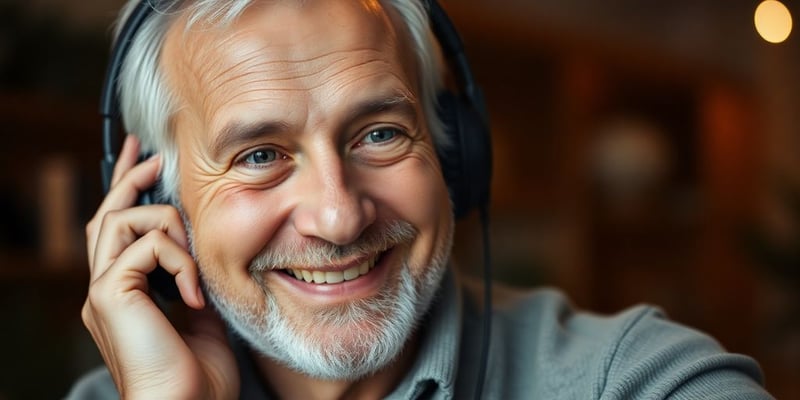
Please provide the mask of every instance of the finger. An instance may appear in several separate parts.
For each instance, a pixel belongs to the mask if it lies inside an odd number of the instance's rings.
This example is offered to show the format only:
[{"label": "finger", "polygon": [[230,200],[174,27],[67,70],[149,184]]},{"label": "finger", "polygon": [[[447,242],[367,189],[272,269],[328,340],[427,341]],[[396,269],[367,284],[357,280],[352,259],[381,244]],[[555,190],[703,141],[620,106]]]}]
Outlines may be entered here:
[{"label": "finger", "polygon": [[[109,279],[101,279],[91,286],[82,314],[85,325],[90,332],[118,388],[131,388],[135,386],[134,380],[149,384],[157,378],[163,378],[170,381],[166,368],[170,371],[181,371],[181,365],[186,366],[187,357],[193,358],[188,348],[166,316],[146,293],[140,290],[134,290],[120,293],[118,286],[119,279],[109,275]],[[160,397],[145,396],[141,398],[162,398]],[[130,394],[131,390],[120,390]]]},{"label": "finger", "polygon": [[108,212],[113,210],[126,209],[131,207],[135,204],[140,192],[152,186],[155,182],[157,178],[160,162],[160,157],[155,156],[125,172],[123,176],[120,180],[108,193],[93,217],[87,224],[86,228],[87,246],[87,253],[90,259],[90,266],[92,263],[92,259],[102,222]]},{"label": "finger", "polygon": [[110,210],[122,208],[127,208],[134,205],[140,193],[151,188],[156,182],[158,175],[161,160],[159,155],[155,155],[125,171],[115,185],[112,186],[98,210],[98,213]]},{"label": "finger", "polygon": [[120,179],[124,173],[135,165],[137,161],[140,148],[140,140],[134,135],[128,134],[125,139],[121,150],[113,171],[111,183],[112,188]]},{"label": "finger", "polygon": [[187,252],[189,246],[188,239],[183,222],[176,208],[168,205],[151,205],[107,212],[103,219],[90,264],[90,275],[93,280],[102,274],[127,247],[149,232],[156,230],[166,233],[168,239],[176,243]]},{"label": "finger", "polygon": [[206,305],[200,290],[199,275],[195,262],[185,249],[169,238],[165,232],[158,230],[152,230],[128,246],[104,272],[95,280],[94,285],[124,296],[129,293],[148,292],[147,274],[153,271],[157,266],[161,266],[169,273],[174,276],[182,299],[190,307],[200,309]]}]

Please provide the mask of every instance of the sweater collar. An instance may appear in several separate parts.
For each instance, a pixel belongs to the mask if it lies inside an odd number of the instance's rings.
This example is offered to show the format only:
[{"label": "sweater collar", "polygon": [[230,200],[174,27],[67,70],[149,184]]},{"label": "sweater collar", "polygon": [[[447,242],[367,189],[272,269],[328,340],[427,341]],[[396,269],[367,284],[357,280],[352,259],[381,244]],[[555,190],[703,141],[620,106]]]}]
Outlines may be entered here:
[{"label": "sweater collar", "polygon": [[449,267],[443,278],[441,286],[428,313],[422,321],[419,328],[420,344],[415,362],[403,380],[388,398],[393,399],[438,398],[453,398],[455,390],[461,333],[462,318],[461,293],[460,287],[456,283],[456,276]]}]

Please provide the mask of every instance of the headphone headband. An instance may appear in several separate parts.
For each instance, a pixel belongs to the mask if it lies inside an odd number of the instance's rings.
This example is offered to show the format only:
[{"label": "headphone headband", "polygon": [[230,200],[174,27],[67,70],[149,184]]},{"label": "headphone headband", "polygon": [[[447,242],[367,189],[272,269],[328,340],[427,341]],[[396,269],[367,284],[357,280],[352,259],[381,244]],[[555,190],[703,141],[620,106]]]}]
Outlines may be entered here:
[{"label": "headphone headband", "polygon": [[488,127],[488,117],[482,92],[475,81],[464,50],[462,41],[452,22],[437,1],[431,0],[425,2],[429,11],[429,18],[431,22],[431,27],[441,46],[445,55],[450,62],[451,68],[455,73],[458,87],[462,88],[462,93],[468,98],[475,108],[475,111],[479,112],[485,125]]},{"label": "headphone headband", "polygon": [[119,146],[119,129],[121,116],[118,95],[118,82],[120,71],[126,58],[136,34],[143,23],[152,10],[152,5],[146,0],[138,3],[132,13],[125,21],[112,50],[103,85],[100,102],[100,114],[102,118],[103,150],[103,158],[101,162],[101,169],[104,191],[108,192],[117,156],[117,150]]},{"label": "headphone headband", "polygon": [[[488,205],[491,174],[491,146],[486,107],[481,90],[475,82],[464,51],[461,39],[446,13],[435,0],[422,0],[427,9],[431,27],[455,76],[459,91],[454,94],[447,93],[439,96],[440,115],[445,124],[454,149],[437,149],[444,175],[450,189],[456,217],[464,216],[472,208]],[[155,0],[141,0],[131,12],[120,30],[111,54],[101,95],[100,113],[102,117],[103,151],[101,170],[105,193],[109,190],[120,141],[121,112],[118,96],[118,81],[122,67],[138,31],[154,9]],[[154,196],[145,194],[144,198],[152,200]]]}]

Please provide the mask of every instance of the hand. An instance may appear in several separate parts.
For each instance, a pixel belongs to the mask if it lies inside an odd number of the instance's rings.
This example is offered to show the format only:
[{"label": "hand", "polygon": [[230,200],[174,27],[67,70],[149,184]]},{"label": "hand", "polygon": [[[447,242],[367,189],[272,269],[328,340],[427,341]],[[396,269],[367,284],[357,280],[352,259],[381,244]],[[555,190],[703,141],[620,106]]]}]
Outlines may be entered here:
[{"label": "hand", "polygon": [[[120,393],[123,398],[173,398],[178,399],[233,398],[238,396],[239,380],[235,359],[227,343],[224,326],[214,311],[207,309],[200,287],[197,266],[188,251],[188,239],[179,212],[170,205],[134,206],[139,193],[155,183],[161,159],[156,156],[140,164],[136,163],[139,141],[130,135],[126,140],[114,171],[110,191],[94,216],[86,226],[87,246],[90,270],[90,283],[87,298],[82,310],[83,321],[95,341]],[[180,334],[148,294],[147,274],[159,265],[174,276],[182,299],[187,306],[187,330]]]}]

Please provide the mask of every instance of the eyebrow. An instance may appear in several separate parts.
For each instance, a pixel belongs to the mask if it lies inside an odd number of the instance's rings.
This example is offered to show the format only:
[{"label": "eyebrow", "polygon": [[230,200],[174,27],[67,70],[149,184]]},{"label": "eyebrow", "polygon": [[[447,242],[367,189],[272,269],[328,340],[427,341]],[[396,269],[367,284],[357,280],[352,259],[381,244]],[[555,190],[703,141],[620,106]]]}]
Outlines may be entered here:
[{"label": "eyebrow", "polygon": [[[290,131],[291,127],[289,123],[279,120],[266,120],[249,123],[238,121],[231,121],[222,128],[210,145],[210,154],[213,159],[218,159],[228,150],[264,137]],[[349,126],[361,119],[373,115],[387,113],[395,113],[416,123],[416,112],[413,101],[404,94],[393,94],[388,96],[369,99],[358,104],[348,111],[341,126]]]},{"label": "eyebrow", "polygon": [[261,121],[250,123],[246,123],[238,121],[232,121],[224,126],[216,136],[210,147],[210,152],[212,159],[218,159],[223,155],[226,150],[237,147],[243,144],[249,143],[259,138],[288,131],[290,128],[286,122],[280,121]]},{"label": "eyebrow", "polygon": [[358,104],[350,111],[345,119],[346,124],[354,123],[357,119],[372,115],[384,113],[396,113],[400,114],[404,117],[415,120],[416,114],[413,101],[408,96],[401,94],[393,94],[392,96],[370,99]]},{"label": "eyebrow", "polygon": [[359,122],[359,120],[380,114],[390,114],[399,115],[410,123],[410,128],[415,128],[417,124],[417,114],[414,101],[405,94],[401,92],[394,92],[389,95],[371,98],[357,104],[348,111],[340,126],[349,127]]}]

